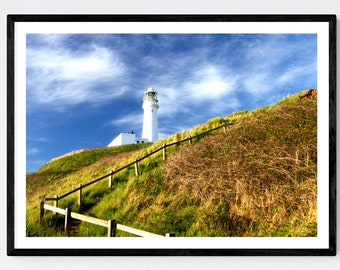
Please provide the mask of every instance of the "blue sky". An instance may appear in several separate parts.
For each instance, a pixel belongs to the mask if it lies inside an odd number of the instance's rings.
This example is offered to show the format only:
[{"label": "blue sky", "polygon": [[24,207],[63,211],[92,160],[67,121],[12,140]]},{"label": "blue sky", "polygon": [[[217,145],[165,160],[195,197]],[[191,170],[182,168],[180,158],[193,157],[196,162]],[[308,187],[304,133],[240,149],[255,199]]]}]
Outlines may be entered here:
[{"label": "blue sky", "polygon": [[317,35],[309,34],[133,34],[27,34],[26,49],[26,157],[27,171],[32,172],[53,158],[75,150],[100,147],[104,147],[120,133],[134,131],[139,137],[142,132],[143,110],[141,106],[144,91],[149,87],[153,87],[158,93],[159,105],[158,116],[160,137],[164,137],[205,122],[211,118],[219,116],[223,117],[235,111],[250,110],[273,103],[288,95],[309,88],[317,88]]}]

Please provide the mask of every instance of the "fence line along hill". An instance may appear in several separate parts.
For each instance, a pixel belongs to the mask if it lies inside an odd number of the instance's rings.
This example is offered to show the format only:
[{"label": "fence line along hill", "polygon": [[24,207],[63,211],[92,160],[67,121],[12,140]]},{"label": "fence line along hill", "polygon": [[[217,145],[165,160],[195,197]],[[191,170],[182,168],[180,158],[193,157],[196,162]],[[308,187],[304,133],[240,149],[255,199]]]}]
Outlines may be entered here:
[{"label": "fence line along hill", "polygon": [[[317,95],[305,91],[288,97],[275,104],[252,111],[237,112],[223,118],[217,117],[190,130],[172,135],[153,144],[138,144],[106,148],[86,150],[53,160],[34,173],[27,175],[27,199],[26,220],[27,236],[108,236],[107,228],[84,222],[79,222],[68,231],[64,230],[64,216],[45,212],[44,222],[39,222],[41,197],[53,198],[57,195],[66,194],[70,191],[95,179],[105,176],[127,164],[138,164],[126,168],[112,175],[110,186],[106,180],[81,189],[81,204],[77,192],[57,201],[59,209],[69,209],[84,216],[107,221],[113,220],[119,224],[158,235],[170,233],[175,236],[311,236],[317,235]],[[117,236],[132,236],[129,232],[117,231]],[[167,146],[166,152],[152,153]],[[226,128],[215,129],[221,125]]]}]

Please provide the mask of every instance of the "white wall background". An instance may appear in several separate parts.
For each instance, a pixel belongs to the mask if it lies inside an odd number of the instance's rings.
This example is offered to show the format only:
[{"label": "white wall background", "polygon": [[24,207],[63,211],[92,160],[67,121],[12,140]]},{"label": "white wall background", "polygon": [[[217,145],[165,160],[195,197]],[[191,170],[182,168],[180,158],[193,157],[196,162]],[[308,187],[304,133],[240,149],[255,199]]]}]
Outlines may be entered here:
[{"label": "white wall background", "polygon": [[[6,212],[6,98],[6,14],[141,14],[159,14],[163,13],[174,14],[336,14],[340,19],[340,0],[237,0],[171,0],[167,1],[157,0],[38,0],[0,0],[0,35],[1,39],[0,48],[0,143],[0,164],[1,168],[0,175],[1,186],[0,191],[0,269],[65,269],[137,269],[141,270],[148,269],[198,269],[259,269],[263,270],[270,269],[302,269],[312,270],[317,269],[340,269],[340,254],[335,257],[188,257],[83,257],[7,257],[6,252]],[[340,208],[338,203],[338,215]],[[338,222],[338,233],[340,227]],[[338,25],[338,34],[340,29]]]}]

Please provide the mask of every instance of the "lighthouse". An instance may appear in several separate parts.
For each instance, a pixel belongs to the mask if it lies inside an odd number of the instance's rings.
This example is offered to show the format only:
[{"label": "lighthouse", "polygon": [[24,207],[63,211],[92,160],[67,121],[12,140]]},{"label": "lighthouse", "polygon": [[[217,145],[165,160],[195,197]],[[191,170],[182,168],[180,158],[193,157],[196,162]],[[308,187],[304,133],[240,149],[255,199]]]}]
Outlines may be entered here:
[{"label": "lighthouse", "polygon": [[142,134],[142,138],[146,138],[150,142],[154,142],[158,140],[158,123],[157,112],[159,108],[158,100],[157,97],[157,93],[154,89],[150,87],[144,93],[144,95],[142,107],[144,111],[143,125]]},{"label": "lighthouse", "polygon": [[158,140],[158,126],[157,111],[159,107],[157,96],[157,92],[152,88],[148,88],[144,93],[143,103],[142,107],[144,111],[143,125],[142,134],[142,138],[137,138],[134,132],[128,133],[121,133],[114,139],[109,143],[108,147],[135,143],[139,143],[154,142]]}]

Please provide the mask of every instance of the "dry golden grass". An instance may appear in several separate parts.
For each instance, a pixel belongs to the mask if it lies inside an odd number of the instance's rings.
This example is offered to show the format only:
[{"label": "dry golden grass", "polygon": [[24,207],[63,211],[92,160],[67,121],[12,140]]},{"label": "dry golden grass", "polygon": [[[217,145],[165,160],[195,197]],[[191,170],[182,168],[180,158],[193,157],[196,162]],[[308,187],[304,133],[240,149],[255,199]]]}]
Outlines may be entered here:
[{"label": "dry golden grass", "polygon": [[223,214],[214,219],[215,226],[222,226],[230,235],[245,236],[302,236],[315,235],[317,226],[317,159],[316,106],[311,106],[311,101],[297,101],[280,105],[245,118],[229,128],[227,132],[209,137],[190,147],[185,148],[168,159],[165,166],[164,183],[168,190],[175,190],[180,194],[185,194],[198,204],[210,215],[215,211],[217,204],[225,207]]}]

